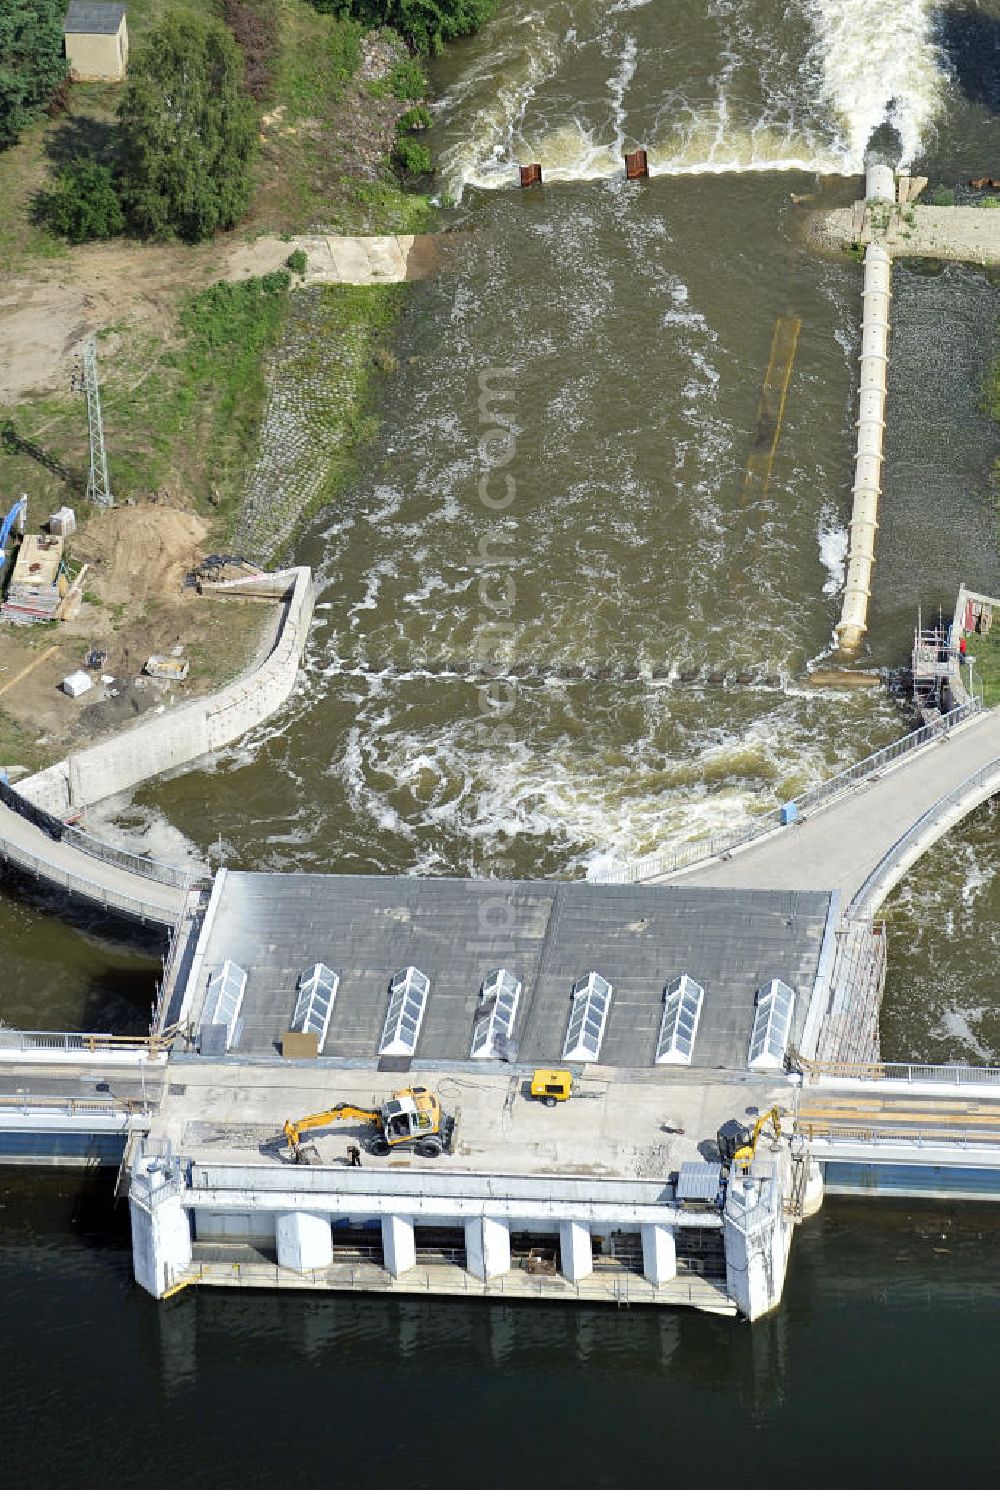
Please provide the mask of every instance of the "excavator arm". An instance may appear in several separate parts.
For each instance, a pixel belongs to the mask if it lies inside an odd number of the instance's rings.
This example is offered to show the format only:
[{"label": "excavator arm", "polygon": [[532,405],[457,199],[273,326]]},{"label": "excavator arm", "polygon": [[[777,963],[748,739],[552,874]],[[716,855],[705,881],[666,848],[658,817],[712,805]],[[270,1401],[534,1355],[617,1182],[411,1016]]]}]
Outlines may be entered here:
[{"label": "excavator arm", "polygon": [[755,1121],[749,1141],[743,1146],[737,1149],[734,1156],[734,1162],[744,1173],[748,1173],[755,1156],[759,1139],[765,1127],[771,1123],[776,1141],[781,1139],[781,1126],[779,1109],[775,1106],[759,1116]]},{"label": "excavator arm", "polygon": [[301,1157],[300,1136],[304,1131],[327,1127],[340,1120],[354,1119],[381,1128],[382,1124],[381,1111],[374,1109],[365,1109],[349,1103],[341,1103],[325,1111],[307,1116],[296,1121],[289,1120],[284,1123],[283,1131],[293,1157],[297,1163]]}]

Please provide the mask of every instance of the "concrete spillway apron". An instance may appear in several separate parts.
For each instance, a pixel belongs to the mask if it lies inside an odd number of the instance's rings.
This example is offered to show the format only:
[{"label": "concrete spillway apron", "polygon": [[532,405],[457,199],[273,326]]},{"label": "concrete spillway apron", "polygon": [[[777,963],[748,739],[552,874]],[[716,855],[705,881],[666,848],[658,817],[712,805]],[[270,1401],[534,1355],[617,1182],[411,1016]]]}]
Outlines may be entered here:
[{"label": "concrete spillway apron", "polygon": [[[867,615],[874,564],[883,455],[891,289],[891,260],[883,243],[871,242],[866,250],[864,268],[863,312],[858,431],[849,552],[842,615],[836,629],[840,650],[848,655],[857,652],[867,629]],[[868,202],[895,201],[895,184],[892,169],[881,164],[871,164],[866,175],[866,198]]]}]

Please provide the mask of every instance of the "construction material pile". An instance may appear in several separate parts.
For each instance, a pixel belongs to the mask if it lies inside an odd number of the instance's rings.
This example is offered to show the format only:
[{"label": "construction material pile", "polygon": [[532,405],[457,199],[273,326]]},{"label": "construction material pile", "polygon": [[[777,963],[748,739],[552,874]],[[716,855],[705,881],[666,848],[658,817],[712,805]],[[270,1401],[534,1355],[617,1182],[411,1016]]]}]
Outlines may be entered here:
[{"label": "construction material pile", "polygon": [[61,602],[68,588],[68,581],[63,570],[63,540],[60,536],[28,534],[23,540],[16,560],[5,600],[0,609],[0,619],[18,624],[32,624],[56,619]]}]

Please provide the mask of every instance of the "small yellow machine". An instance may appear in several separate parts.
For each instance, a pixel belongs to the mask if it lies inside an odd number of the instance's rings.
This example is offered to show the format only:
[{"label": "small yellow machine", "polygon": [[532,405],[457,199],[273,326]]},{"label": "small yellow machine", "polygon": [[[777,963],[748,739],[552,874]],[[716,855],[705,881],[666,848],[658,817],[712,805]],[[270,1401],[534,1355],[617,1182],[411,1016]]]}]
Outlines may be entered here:
[{"label": "small yellow machine", "polygon": [[350,1103],[340,1103],[329,1109],[294,1121],[287,1120],[282,1128],[294,1162],[301,1162],[303,1157],[300,1139],[303,1132],[330,1127],[338,1121],[353,1119],[372,1126],[378,1131],[367,1146],[372,1153],[384,1155],[398,1148],[411,1148],[422,1157],[435,1157],[451,1149],[456,1119],[443,1113],[437,1096],[427,1088],[415,1086],[395,1092],[380,1108],[363,1108]]},{"label": "small yellow machine", "polygon": [[778,1107],[773,1107],[757,1117],[752,1129],[735,1120],[728,1121],[719,1131],[717,1141],[721,1159],[732,1164],[740,1174],[748,1174],[755,1156],[758,1142],[764,1129],[770,1124],[776,1141],[781,1139],[780,1113]]},{"label": "small yellow machine", "polygon": [[567,1070],[540,1068],[533,1071],[530,1087],[530,1094],[532,1098],[542,1101],[547,1107],[554,1107],[556,1103],[568,1100],[573,1093],[573,1084],[571,1072]]}]

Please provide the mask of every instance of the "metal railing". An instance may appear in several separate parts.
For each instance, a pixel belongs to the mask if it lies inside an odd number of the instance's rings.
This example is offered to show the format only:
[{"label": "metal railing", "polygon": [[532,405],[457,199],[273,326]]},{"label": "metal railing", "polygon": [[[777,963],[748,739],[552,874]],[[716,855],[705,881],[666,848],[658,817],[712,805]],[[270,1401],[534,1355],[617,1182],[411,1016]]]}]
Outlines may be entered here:
[{"label": "metal railing", "polygon": [[955,807],[965,807],[968,802],[977,798],[980,788],[995,781],[1000,785],[1000,758],[978,769],[931,805],[896,842],[870,874],[854,897],[849,913],[853,917],[870,915],[871,903],[877,896],[879,903],[887,891],[881,888],[888,880],[888,888],[893,882],[892,873],[906,858],[913,846],[922,840],[927,831],[943,819],[948,818]]},{"label": "metal railing", "polygon": [[140,921],[173,926],[180,914],[180,907],[167,906],[109,888],[98,881],[70,871],[50,860],[28,852],[0,836],[0,857],[21,871],[32,875],[109,911],[117,911]]},{"label": "metal railing", "polygon": [[61,841],[75,847],[92,857],[159,883],[187,890],[205,877],[200,874],[193,874],[191,870],[167,864],[137,853],[110,845],[74,826],[66,825]]},{"label": "metal railing", "polygon": [[445,1265],[439,1269],[417,1267],[396,1278],[377,1265],[334,1264],[330,1269],[294,1270],[263,1261],[226,1263],[206,1261],[195,1263],[190,1270],[171,1279],[171,1292],[190,1284],[276,1288],[318,1288],[352,1291],[422,1293],[440,1295],[603,1301],[624,1305],[646,1303],[685,1305],[730,1313],[736,1312],[722,1283],[697,1275],[674,1279],[658,1287],[634,1273],[623,1271],[613,1277],[594,1277],[573,1283],[561,1274],[550,1276],[531,1275],[516,1269],[485,1281],[458,1267]]},{"label": "metal railing", "polygon": [[13,1051],[26,1054],[45,1053],[63,1053],[93,1055],[111,1054],[132,1051],[145,1051],[152,1056],[163,1055],[178,1032],[175,1028],[159,1034],[140,1036],[127,1036],[104,1033],[18,1030],[0,1027],[0,1051]]},{"label": "metal railing", "polygon": [[1000,1068],[959,1064],[896,1063],[892,1062],[868,1063],[855,1063],[836,1061],[809,1061],[799,1057],[798,1062],[810,1083],[818,1082],[823,1076],[905,1084],[920,1083],[945,1086],[994,1086],[1000,1089]]},{"label": "metal railing", "polygon": [[37,828],[54,842],[66,843],[91,857],[160,883],[184,889],[196,882],[200,876],[192,875],[190,870],[166,864],[143,855],[105,843],[75,826],[64,823],[61,818],[32,802],[7,783],[0,780],[0,802]]},{"label": "metal railing", "polygon": [[27,1116],[39,1112],[75,1117],[147,1115],[151,1110],[150,1106],[144,1099],[121,1097],[69,1097],[47,1094],[18,1093],[14,1094],[0,1094],[0,1121],[4,1112],[17,1112]]},{"label": "metal railing", "polygon": [[621,869],[597,874],[595,880],[606,883],[628,883],[665,876],[696,863],[712,859],[731,852],[758,838],[774,832],[782,826],[782,813],[789,805],[795,808],[800,819],[832,800],[862,781],[874,779],[892,763],[946,735],[982,709],[979,699],[972,699],[932,723],[925,725],[811,788],[789,802],[753,818],[740,829],[715,834],[639,860]]},{"label": "metal railing", "polygon": [[803,1122],[797,1130],[805,1135],[810,1142],[856,1142],[877,1148],[901,1147],[920,1149],[928,1147],[937,1149],[945,1145],[963,1150],[1000,1149],[1000,1130],[990,1133],[961,1132],[931,1125],[922,1128],[894,1129],[857,1126],[848,1127],[819,1122]]}]

